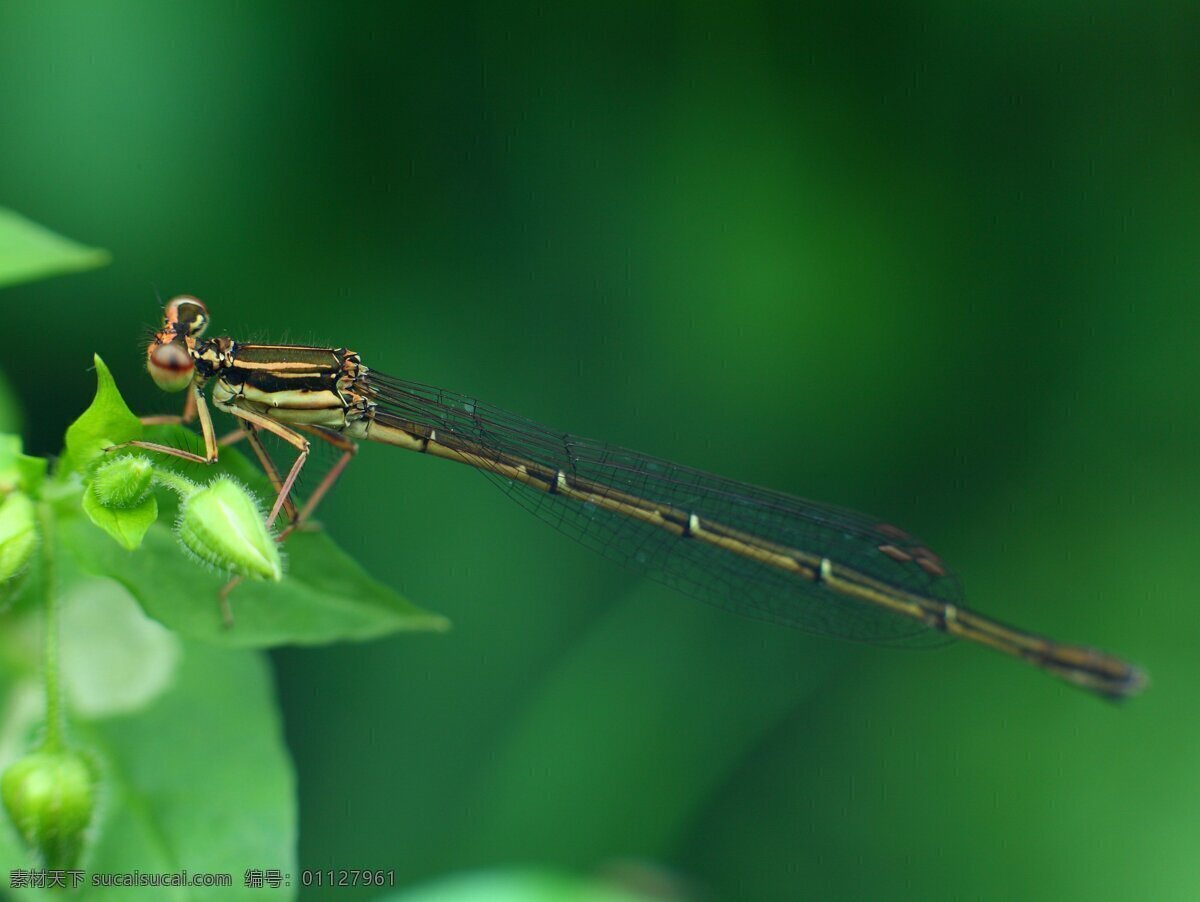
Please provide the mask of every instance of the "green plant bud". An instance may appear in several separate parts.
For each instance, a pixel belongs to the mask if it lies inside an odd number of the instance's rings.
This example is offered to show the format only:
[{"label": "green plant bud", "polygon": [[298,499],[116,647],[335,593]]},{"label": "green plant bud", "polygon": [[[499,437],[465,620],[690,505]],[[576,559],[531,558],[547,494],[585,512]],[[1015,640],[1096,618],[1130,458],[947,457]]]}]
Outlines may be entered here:
[{"label": "green plant bud", "polygon": [[95,471],[90,488],[98,501],[106,508],[128,509],[141,503],[148,493],[154,474],[153,465],[145,458],[128,455],[121,455],[104,462]]},{"label": "green plant bud", "polygon": [[18,575],[30,561],[37,543],[38,536],[35,506],[31,499],[21,492],[13,492],[0,503],[0,585]]},{"label": "green plant bud", "polygon": [[278,545],[265,523],[264,516],[252,494],[239,483],[227,477],[219,477],[209,485],[193,493],[183,501],[177,525],[177,536],[187,550],[204,562],[237,575],[254,579],[277,581],[282,578],[283,568]]},{"label": "green plant bud", "polygon": [[96,782],[93,770],[81,755],[67,751],[38,751],[21,758],[9,767],[0,779],[0,796],[11,820],[27,843],[39,853],[47,868],[68,869],[76,866],[83,847],[85,832],[91,820],[95,806]]}]

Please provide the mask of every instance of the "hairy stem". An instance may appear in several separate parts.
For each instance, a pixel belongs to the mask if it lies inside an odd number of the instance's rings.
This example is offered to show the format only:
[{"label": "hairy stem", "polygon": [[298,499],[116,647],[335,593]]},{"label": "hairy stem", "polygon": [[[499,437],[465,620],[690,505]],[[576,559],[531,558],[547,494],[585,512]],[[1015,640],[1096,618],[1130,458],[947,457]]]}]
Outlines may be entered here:
[{"label": "hairy stem", "polygon": [[58,597],[56,557],[57,547],[54,516],[49,503],[41,502],[38,506],[42,544],[42,564],[44,623],[45,630],[43,672],[46,695],[46,731],[43,747],[49,750],[59,750],[66,745],[66,725],[62,702],[59,662]]}]

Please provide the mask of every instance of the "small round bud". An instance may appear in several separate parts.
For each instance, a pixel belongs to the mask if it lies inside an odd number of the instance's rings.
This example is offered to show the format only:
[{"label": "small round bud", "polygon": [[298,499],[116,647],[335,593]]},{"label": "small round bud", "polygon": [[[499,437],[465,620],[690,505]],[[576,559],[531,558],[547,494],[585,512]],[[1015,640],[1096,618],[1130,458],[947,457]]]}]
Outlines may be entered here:
[{"label": "small round bud", "polygon": [[30,754],[12,764],[0,779],[0,796],[11,820],[27,843],[37,851],[48,869],[67,869],[75,867],[82,852],[85,832],[91,820],[95,806],[96,782],[93,770],[81,755],[68,751],[43,751]]},{"label": "small round bud", "polygon": [[12,492],[0,504],[0,585],[20,574],[32,557],[38,538],[35,506],[31,499],[22,492]]},{"label": "small round bud", "polygon": [[282,578],[283,566],[277,543],[266,525],[264,516],[253,496],[242,485],[227,477],[219,477],[209,485],[193,493],[183,501],[177,526],[177,535],[184,547],[202,561],[239,576],[262,580],[278,581]]},{"label": "small round bud", "polygon": [[149,490],[154,473],[152,464],[145,458],[127,455],[122,455],[106,461],[99,466],[93,475],[91,489],[97,499],[104,507],[126,509],[136,506],[144,500]]}]

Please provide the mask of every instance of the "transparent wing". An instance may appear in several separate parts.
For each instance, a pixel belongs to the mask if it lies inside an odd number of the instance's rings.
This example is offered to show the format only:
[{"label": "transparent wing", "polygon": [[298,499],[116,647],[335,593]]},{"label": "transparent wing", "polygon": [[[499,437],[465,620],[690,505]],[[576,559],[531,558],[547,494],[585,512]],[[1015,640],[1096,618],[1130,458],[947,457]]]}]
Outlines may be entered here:
[{"label": "transparent wing", "polygon": [[656,580],[725,610],[819,634],[869,642],[941,644],[947,637],[921,623],[840,594],[825,586],[706,542],[696,541],[603,507],[539,489],[509,478],[488,464],[488,460],[529,462],[548,475],[561,472],[574,483],[594,485],[596,494],[639,498],[791,549],[822,557],[906,592],[955,604],[962,602],[961,584],[934,553],[913,537],[870,516],[757,487],[589,439],[555,431],[467,396],[370,372],[363,379],[379,421],[407,429],[436,430],[438,442],[455,441],[480,457],[479,469],[519,503],[572,538],[614,560],[643,570]]}]

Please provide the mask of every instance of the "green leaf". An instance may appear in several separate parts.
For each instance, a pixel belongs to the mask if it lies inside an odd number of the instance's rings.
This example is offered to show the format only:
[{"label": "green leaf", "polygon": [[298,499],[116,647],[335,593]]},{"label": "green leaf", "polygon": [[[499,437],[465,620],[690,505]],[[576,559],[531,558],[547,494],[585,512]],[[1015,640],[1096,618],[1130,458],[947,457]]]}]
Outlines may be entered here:
[{"label": "green leaf", "polygon": [[41,549],[40,544],[34,551],[34,556],[28,565],[15,577],[6,581],[0,582],[0,612],[7,613],[16,610],[24,610],[39,607],[44,596],[43,590],[43,573],[38,561]]},{"label": "green leaf", "polygon": [[[107,719],[80,738],[94,742],[108,766],[110,799],[90,868],[107,872],[199,870],[232,874],[233,887],[155,893],[155,899],[293,898],[295,888],[255,889],[243,886],[243,873],[251,868],[272,868],[295,874],[296,810],[294,777],[282,734],[269,667],[259,654],[206,647],[188,644],[173,689],[137,715]],[[127,889],[110,898],[136,898]],[[88,895],[102,900],[106,894],[97,892]]]},{"label": "green leaf", "polygon": [[94,524],[104,530],[127,551],[134,551],[140,547],[146,532],[156,522],[158,515],[157,500],[153,494],[148,495],[139,503],[131,507],[121,508],[103,506],[90,485],[83,494],[82,507]]},{"label": "green leaf", "polygon": [[39,539],[36,509],[33,501],[24,492],[13,492],[4,497],[0,497],[0,584],[4,584],[20,575],[33,557]]},{"label": "green leaf", "polygon": [[140,438],[142,434],[142,425],[123,400],[110,372],[97,354],[94,359],[97,376],[97,391],[91,405],[66,431],[67,466],[84,473],[109,447]]},{"label": "green leaf", "polygon": [[8,209],[0,208],[0,287],[66,273],[85,270],[105,265],[111,260],[107,251],[88,247],[56,234]]},{"label": "green leaf", "polygon": [[116,455],[99,462],[94,469],[92,479],[83,492],[82,508],[94,524],[104,530],[126,550],[135,550],[140,546],[146,530],[158,519],[157,499],[148,491],[154,474],[152,464],[145,458],[128,455]]},{"label": "green leaf", "polygon": [[60,567],[64,589],[59,608],[60,631],[59,658],[63,688],[72,714],[92,721],[142,710],[174,685],[185,640],[146,616],[125,590],[117,584],[79,573],[66,559],[59,559],[69,566]]},{"label": "green leaf", "polygon": [[[217,872],[232,875],[232,887],[165,887],[148,892],[144,887],[88,888],[84,897],[107,902],[152,898],[166,900],[294,898],[296,883],[277,889],[253,889],[242,885],[246,869],[277,869],[295,876],[296,808],[294,776],[283,736],[269,667],[261,654],[175,639],[178,645],[164,684],[132,709],[86,713],[75,704],[71,732],[76,747],[98,764],[102,802],[80,865],[90,873]],[[7,700],[0,732],[8,740],[0,749],[0,768],[18,757],[36,741],[43,709],[34,680],[36,662],[25,675],[0,670],[0,694]],[[70,604],[103,606],[109,623],[140,621],[139,631],[150,626],[127,594],[112,585],[90,581],[71,589]],[[0,871],[33,867],[32,857],[7,823],[0,826]],[[43,895],[32,890],[20,892],[23,898]],[[110,632],[104,641],[124,643]],[[64,619],[64,632],[71,630],[70,617]],[[14,643],[18,637],[4,636],[0,641]]]},{"label": "green leaf", "polygon": [[22,442],[20,436],[0,434],[0,496],[12,491],[21,490],[34,497],[38,497],[46,472],[47,460],[22,454]]},{"label": "green leaf", "polygon": [[22,454],[17,457],[16,464],[18,476],[18,484],[22,490],[34,497],[38,497],[47,472],[48,461],[44,458],[34,457]]},{"label": "green leaf", "polygon": [[62,546],[85,571],[117,581],[131,593],[149,616],[184,635],[235,647],[268,647],[287,644],[316,644],[353,639],[367,639],[402,630],[442,630],[448,626],[444,619],[420,609],[370,577],[323,532],[294,532],[283,547],[289,561],[287,574],[280,583],[242,582],[229,595],[234,618],[233,628],[224,628],[217,595],[229,579],[226,573],[216,573],[187,557],[166,525],[156,524],[147,531],[142,549],[130,555],[116,554],[107,539],[80,518],[62,518],[59,533]]},{"label": "green leaf", "polygon": [[14,607],[32,605],[37,603],[40,599],[40,575],[36,566],[26,567],[22,573],[11,579],[0,583],[0,612],[6,612]]}]

